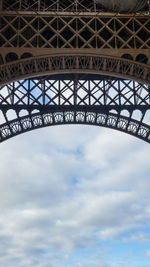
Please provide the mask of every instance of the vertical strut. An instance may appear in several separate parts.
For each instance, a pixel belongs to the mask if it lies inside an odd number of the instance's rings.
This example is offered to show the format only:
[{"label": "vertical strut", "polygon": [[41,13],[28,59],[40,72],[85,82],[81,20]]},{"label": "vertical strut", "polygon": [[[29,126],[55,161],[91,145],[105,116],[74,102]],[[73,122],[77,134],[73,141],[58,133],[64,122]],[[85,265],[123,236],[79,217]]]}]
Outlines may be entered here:
[{"label": "vertical strut", "polygon": [[78,81],[78,75],[75,75],[74,84],[74,106],[78,105],[77,104],[77,95]]},{"label": "vertical strut", "polygon": [[41,83],[42,97],[42,101],[43,103],[41,104],[45,105],[45,80],[43,79],[42,78]]}]

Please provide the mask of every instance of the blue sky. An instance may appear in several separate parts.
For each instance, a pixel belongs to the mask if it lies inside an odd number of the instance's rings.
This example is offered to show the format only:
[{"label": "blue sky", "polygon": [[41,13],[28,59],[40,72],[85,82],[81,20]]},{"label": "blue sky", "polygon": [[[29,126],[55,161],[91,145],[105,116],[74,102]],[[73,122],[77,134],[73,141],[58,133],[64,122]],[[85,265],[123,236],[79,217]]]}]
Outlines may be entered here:
[{"label": "blue sky", "polygon": [[0,221],[0,266],[15,267],[101,267],[145,267],[150,266],[150,168],[149,160],[150,145],[128,135],[113,130],[89,126],[75,126],[56,126],[30,132],[8,140],[0,145],[0,208],[1,212]]}]

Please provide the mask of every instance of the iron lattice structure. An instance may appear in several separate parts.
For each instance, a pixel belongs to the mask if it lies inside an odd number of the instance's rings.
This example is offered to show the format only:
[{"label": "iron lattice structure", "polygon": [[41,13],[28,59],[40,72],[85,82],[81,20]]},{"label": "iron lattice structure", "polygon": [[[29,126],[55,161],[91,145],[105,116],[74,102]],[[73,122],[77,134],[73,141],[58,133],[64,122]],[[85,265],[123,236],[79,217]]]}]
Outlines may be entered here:
[{"label": "iron lattice structure", "polygon": [[0,142],[24,132],[45,126],[63,124],[89,124],[113,128],[133,135],[150,143],[150,125],[148,117],[150,106],[150,15],[148,3],[144,10],[139,13],[122,14],[106,12],[96,1],[82,0],[64,0],[36,1],[2,0],[0,7],[0,130]]}]

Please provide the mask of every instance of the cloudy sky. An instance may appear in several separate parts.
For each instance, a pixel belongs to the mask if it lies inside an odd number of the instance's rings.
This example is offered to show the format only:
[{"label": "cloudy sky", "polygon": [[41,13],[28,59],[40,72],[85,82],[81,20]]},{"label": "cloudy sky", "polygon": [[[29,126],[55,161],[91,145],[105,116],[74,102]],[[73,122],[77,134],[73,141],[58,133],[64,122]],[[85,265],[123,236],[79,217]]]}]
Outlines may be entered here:
[{"label": "cloudy sky", "polygon": [[86,267],[150,267],[150,146],[146,143],[128,135],[113,130],[89,126],[79,126],[55,126],[29,132],[6,141],[0,145],[0,263],[0,267]]}]

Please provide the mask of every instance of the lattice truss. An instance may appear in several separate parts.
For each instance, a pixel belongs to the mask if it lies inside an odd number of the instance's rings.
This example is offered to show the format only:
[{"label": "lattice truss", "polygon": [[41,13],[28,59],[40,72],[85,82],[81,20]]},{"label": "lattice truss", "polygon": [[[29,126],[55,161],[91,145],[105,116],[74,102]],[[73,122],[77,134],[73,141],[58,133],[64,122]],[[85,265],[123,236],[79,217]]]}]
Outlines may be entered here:
[{"label": "lattice truss", "polygon": [[[2,5],[3,9],[8,10],[40,10],[45,11],[49,10],[58,11],[83,11],[81,10],[88,11],[106,11],[106,8],[102,5],[96,0],[14,0],[3,0],[3,4]],[[142,4],[139,3],[137,6],[137,9],[140,9],[140,5],[142,7],[143,5],[145,11],[148,10],[148,0],[146,5],[144,7],[142,2]]]},{"label": "lattice truss", "polygon": [[17,1],[9,0],[4,0],[3,3],[3,9],[8,10],[40,10],[45,11],[49,10],[58,11],[69,11],[67,10],[76,11],[84,10],[89,11],[104,10],[102,7],[102,6],[97,5],[95,0],[94,1],[86,0],[75,1],[73,0],[56,0],[58,1],[50,0],[15,0]]},{"label": "lattice truss", "polygon": [[[107,14],[103,15],[91,14],[90,12],[84,15],[85,16],[77,13],[68,15],[65,11],[63,14],[45,13],[39,14],[21,14],[12,12],[8,15],[3,13],[0,17],[0,44],[1,50],[0,63],[9,62],[17,59],[44,53],[44,49],[66,48],[74,49],[80,48],[101,49],[105,50],[109,49],[109,53],[113,54],[116,48],[118,51],[118,55],[127,58],[146,63],[150,62],[150,56],[148,50],[150,47],[150,20],[148,15],[132,15],[116,16]],[[43,49],[39,52],[38,48],[42,48]],[[19,48],[19,50],[13,50],[15,48]],[[16,53],[9,53],[8,51],[15,52]]]},{"label": "lattice truss", "polygon": [[51,125],[64,124],[89,124],[107,127],[126,132],[150,143],[150,87],[150,20],[147,6],[143,13],[125,14],[103,13],[104,8],[98,4],[97,0],[30,0],[2,0],[0,4],[0,120],[0,142],[19,134],[30,130]]},{"label": "lattice truss", "polygon": [[2,86],[0,90],[0,105],[1,109],[0,116],[1,121],[0,130],[0,142],[21,133],[34,129],[50,125],[65,124],[72,124],[76,123],[81,124],[89,124],[107,127],[119,130],[128,133],[146,141],[150,143],[150,126],[148,122],[150,117],[149,111],[150,103],[150,92],[149,87],[133,81],[123,80],[107,77],[102,77],[99,79],[95,76],[91,76],[89,80],[84,76],[78,76],[68,79],[62,75],[59,80],[50,76],[13,82],[5,86]]}]

